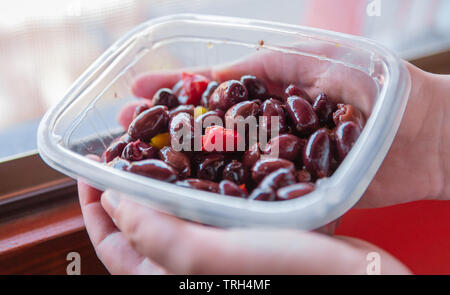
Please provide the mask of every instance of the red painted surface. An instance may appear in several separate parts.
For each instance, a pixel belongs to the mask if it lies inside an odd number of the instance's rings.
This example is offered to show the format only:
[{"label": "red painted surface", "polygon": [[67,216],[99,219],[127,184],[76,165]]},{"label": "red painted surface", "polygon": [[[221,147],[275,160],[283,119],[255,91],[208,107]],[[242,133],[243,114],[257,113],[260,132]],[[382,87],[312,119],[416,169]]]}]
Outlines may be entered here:
[{"label": "red painted surface", "polygon": [[342,219],[335,234],[356,237],[370,242],[384,249],[396,257],[406,265],[416,274],[450,274],[450,201],[423,201],[377,209],[354,209],[347,213]]}]

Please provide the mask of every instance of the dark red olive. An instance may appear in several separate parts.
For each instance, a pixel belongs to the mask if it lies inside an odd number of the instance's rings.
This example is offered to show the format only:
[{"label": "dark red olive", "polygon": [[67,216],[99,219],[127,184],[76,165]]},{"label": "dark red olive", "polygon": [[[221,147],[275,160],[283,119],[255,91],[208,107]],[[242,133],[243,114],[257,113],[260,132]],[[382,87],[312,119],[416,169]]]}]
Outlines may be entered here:
[{"label": "dark red olive", "polygon": [[181,186],[200,190],[217,193],[219,190],[219,185],[216,183],[211,181],[191,178],[192,179],[187,179],[175,182],[175,184]]},{"label": "dark red olive", "polygon": [[331,143],[332,145],[331,138],[329,132],[325,129],[320,129],[313,133],[309,138],[304,150],[303,157],[303,162],[307,170],[314,176],[320,178],[324,177],[328,177],[330,173],[330,163],[332,154],[331,147],[332,149]]},{"label": "dark red olive", "polygon": [[261,154],[260,150],[259,143],[256,143],[253,145],[246,151],[245,152],[243,156],[242,161],[243,164],[246,169],[251,169],[256,162],[260,159]]},{"label": "dark red olive", "polygon": [[194,133],[194,122],[193,117],[189,114],[184,112],[180,112],[171,119],[169,125],[169,134],[172,146],[175,150],[180,151],[192,151],[194,146],[193,147]]},{"label": "dark red olive", "polygon": [[270,118],[273,117],[278,117],[278,134],[284,133],[287,129],[287,125],[285,112],[281,102],[272,98],[270,98],[263,103],[260,107],[260,116],[261,114],[260,123],[260,127],[262,130],[262,132],[266,132],[268,139],[272,136],[271,132],[272,124],[272,120],[276,120],[276,118]]},{"label": "dark red olive", "polygon": [[129,161],[140,161],[140,160],[153,158],[156,155],[156,151],[157,152],[155,148],[139,140],[136,140],[138,141],[128,143],[126,146],[123,150],[122,154],[122,158]]},{"label": "dark red olive", "polygon": [[300,167],[302,164],[302,155],[304,147],[306,144],[306,140],[290,134],[283,134],[278,136],[271,139],[265,147],[264,153],[273,157],[276,157],[288,160],[298,164]]},{"label": "dark red olive", "polygon": [[251,193],[248,198],[250,200],[269,201],[275,201],[276,199],[276,195],[275,191],[271,188],[267,187],[263,188],[257,187]]},{"label": "dark red olive", "polygon": [[256,118],[259,114],[260,108],[258,104],[252,101],[246,101],[235,104],[230,108],[229,108],[224,117],[225,118],[225,122],[236,122],[238,119],[238,117],[242,117],[240,118],[245,119],[248,117],[254,117]]},{"label": "dark red olive", "polygon": [[171,146],[166,146],[159,151],[159,158],[163,161],[171,166],[178,171],[179,178],[185,178],[191,176],[191,164],[189,159],[187,155],[180,151],[175,151]]},{"label": "dark red olive", "polygon": [[319,126],[319,121],[317,116],[309,102],[303,98],[296,96],[292,96],[287,99],[286,108],[293,124],[296,129],[300,134],[304,135],[308,135],[315,131]]},{"label": "dark red olive", "polygon": [[203,93],[201,99],[201,105],[207,108],[209,105],[209,100],[213,92],[215,91],[219,84],[215,81],[210,81],[206,89]]},{"label": "dark red olive", "polygon": [[312,99],[305,90],[292,84],[290,84],[285,90],[283,95],[283,97],[286,102],[288,98],[292,96],[296,96],[301,97],[305,99],[309,102],[312,103],[313,101]]},{"label": "dark red olive", "polygon": [[236,160],[233,160],[225,166],[222,175],[222,179],[231,181],[237,184],[242,184],[246,182],[247,178],[247,172],[242,163]]},{"label": "dark red olive", "polygon": [[126,170],[125,171],[129,168],[131,164],[130,162],[119,157],[117,157],[115,158],[107,164],[107,165],[116,169],[122,170]]},{"label": "dark red olive", "polygon": [[337,128],[335,132],[336,147],[338,152],[339,160],[342,162],[349,152],[360,135],[361,131],[360,127],[355,123],[351,121],[345,122],[340,124]]},{"label": "dark red olive", "polygon": [[169,165],[160,160],[154,159],[149,159],[147,160],[137,161],[132,163],[127,169],[127,171],[141,175],[160,180],[168,182],[173,182],[178,179],[177,175],[178,173]]},{"label": "dark red olive", "polygon": [[192,105],[179,105],[179,106],[169,111],[169,119],[171,119],[180,113],[187,113],[191,115],[192,116],[194,116],[194,111],[195,107]]},{"label": "dark red olive", "polygon": [[204,156],[203,161],[199,163],[197,170],[197,178],[213,181],[219,181],[223,170],[225,166],[225,158],[223,154],[216,153],[214,154],[209,154]]},{"label": "dark red olive", "polygon": [[252,168],[252,179],[257,183],[261,182],[263,178],[272,172],[281,168],[287,169],[295,173],[295,167],[293,163],[289,161],[284,159],[274,158],[262,158],[256,162]]},{"label": "dark red olive", "polygon": [[223,195],[233,196],[235,197],[246,198],[249,194],[241,188],[235,183],[231,181],[227,180],[222,180],[219,184],[219,193]]},{"label": "dark red olive", "polygon": [[103,157],[106,163],[107,163],[111,161],[115,158],[119,156],[121,156],[123,150],[127,144],[128,143],[121,140],[119,140],[114,142],[107,148],[108,149],[104,152]]},{"label": "dark red olive", "polygon": [[195,118],[195,123],[198,127],[199,123],[202,128],[203,132],[207,127],[212,126],[223,126],[223,122],[224,112],[220,110],[212,110],[214,111],[209,111]]},{"label": "dark red olive", "polygon": [[313,108],[317,115],[321,124],[326,124],[330,127],[334,127],[333,117],[333,113],[336,111],[337,107],[336,103],[335,103],[324,93],[320,93],[316,98],[313,105]]},{"label": "dark red olive", "polygon": [[337,107],[338,109],[334,112],[333,117],[334,122],[336,126],[344,122],[348,122],[350,121],[356,123],[362,130],[365,124],[365,118],[361,111],[358,110],[358,109],[351,105],[347,104],[338,104]]},{"label": "dark red olive", "polygon": [[213,110],[216,109],[220,109],[226,111],[232,106],[247,99],[247,90],[244,85],[240,82],[236,80],[230,80],[220,84],[215,90],[211,96],[209,100],[209,108]]},{"label": "dark red olive", "polygon": [[144,103],[140,105],[136,107],[136,108],[133,114],[133,120],[140,114],[145,111],[149,109],[150,107],[149,108],[148,104]]},{"label": "dark red olive", "polygon": [[307,182],[311,182],[312,181],[312,177],[310,173],[305,169],[301,169],[303,170],[299,170],[296,172],[297,182],[303,183]]},{"label": "dark red olive", "polygon": [[142,141],[149,142],[151,138],[160,133],[167,130],[168,121],[169,119],[166,106],[155,106],[138,115],[131,123],[128,130],[128,133],[133,140],[141,139]]},{"label": "dark red olive", "polygon": [[268,90],[267,86],[264,81],[261,80],[251,75],[245,75],[241,77],[240,81],[246,88],[248,92],[248,97],[252,99],[266,99],[268,96]]},{"label": "dark red olive", "polygon": [[307,194],[313,191],[315,187],[314,188],[314,184],[310,183],[298,183],[296,184],[295,184],[278,189],[276,193],[277,200],[289,200],[298,198]]},{"label": "dark red olive", "polygon": [[166,88],[162,88],[157,91],[154,95],[152,101],[154,106],[159,105],[164,105],[168,107],[168,109],[171,109],[178,106],[179,104],[177,96],[173,93],[171,89]]},{"label": "dark red olive", "polygon": [[273,188],[271,189],[276,190],[279,188],[294,184],[297,182],[294,174],[291,170],[282,168],[272,172],[265,177],[264,178],[260,183],[258,187],[261,188]]}]

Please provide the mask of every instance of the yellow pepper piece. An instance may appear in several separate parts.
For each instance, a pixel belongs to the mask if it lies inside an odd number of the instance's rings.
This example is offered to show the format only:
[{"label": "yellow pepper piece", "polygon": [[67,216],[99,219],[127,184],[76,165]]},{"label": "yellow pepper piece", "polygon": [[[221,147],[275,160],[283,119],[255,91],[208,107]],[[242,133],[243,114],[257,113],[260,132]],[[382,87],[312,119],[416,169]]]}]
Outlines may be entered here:
[{"label": "yellow pepper piece", "polygon": [[152,138],[150,142],[150,145],[156,148],[161,149],[166,146],[169,146],[170,144],[170,138],[169,133],[160,133]]},{"label": "yellow pepper piece", "polygon": [[194,113],[194,119],[195,119],[200,116],[209,111],[208,110],[208,109],[202,106],[197,106],[196,108],[195,106]]}]

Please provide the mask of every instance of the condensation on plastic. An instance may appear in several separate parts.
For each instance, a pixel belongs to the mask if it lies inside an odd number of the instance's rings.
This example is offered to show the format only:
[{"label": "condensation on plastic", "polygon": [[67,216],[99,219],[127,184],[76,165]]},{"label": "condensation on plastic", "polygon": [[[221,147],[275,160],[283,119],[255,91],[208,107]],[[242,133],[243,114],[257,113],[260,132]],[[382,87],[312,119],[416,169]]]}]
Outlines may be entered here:
[{"label": "condensation on plastic", "polygon": [[[246,227],[261,226],[295,228],[310,230],[329,227],[358,201],[370,183],[392,144],[402,118],[410,90],[410,77],[404,65],[392,52],[366,39],[312,28],[235,18],[181,14],[159,18],[142,24],[123,37],[104,53],[73,85],[61,101],[47,112],[41,122],[38,133],[38,145],[41,156],[50,166],[74,178],[82,177],[99,189],[111,188],[125,193],[137,201],[165,212],[190,220],[221,227]],[[117,113],[127,103],[137,99],[131,94],[130,85],[137,75],[145,71],[180,71],[187,69],[222,66],[234,61],[266,53],[283,61],[281,66],[290,67],[296,59],[317,63],[327,74],[323,79],[335,77],[339,74],[350,78],[356,75],[371,85],[358,84],[355,80],[345,81],[359,97],[342,97],[342,99],[354,103],[370,115],[365,128],[357,142],[345,160],[331,178],[320,180],[315,191],[299,199],[281,202],[250,201],[189,189],[111,168],[86,158],[86,154],[100,154],[115,137],[125,132],[117,122]]]}]

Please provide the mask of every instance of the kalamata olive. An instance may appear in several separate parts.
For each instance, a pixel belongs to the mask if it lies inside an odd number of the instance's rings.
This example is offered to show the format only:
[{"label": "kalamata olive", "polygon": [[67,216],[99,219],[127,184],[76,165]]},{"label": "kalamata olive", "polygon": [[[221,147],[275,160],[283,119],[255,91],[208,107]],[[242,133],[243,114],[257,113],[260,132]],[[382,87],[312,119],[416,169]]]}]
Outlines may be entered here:
[{"label": "kalamata olive", "polygon": [[303,170],[299,170],[296,172],[297,182],[303,183],[307,182],[311,182],[312,181],[312,177],[310,173],[305,169],[301,169]]},{"label": "kalamata olive", "polygon": [[298,164],[300,167],[302,164],[302,154],[304,147],[306,144],[306,140],[290,134],[283,134],[276,137],[272,138],[264,148],[264,153],[273,157],[277,157],[291,161]]},{"label": "kalamata olive", "polygon": [[309,102],[303,98],[296,96],[292,96],[287,99],[286,108],[293,124],[298,132],[303,135],[308,135],[315,131],[319,126],[319,121],[317,116]]},{"label": "kalamata olive", "polygon": [[281,168],[287,169],[295,173],[295,167],[293,163],[289,161],[284,159],[274,158],[262,158],[256,162],[252,168],[252,179],[257,183],[261,182],[263,178],[272,172]]},{"label": "kalamata olive", "polygon": [[301,97],[305,99],[309,102],[312,103],[313,101],[312,99],[305,90],[292,84],[290,84],[285,90],[284,92],[284,96],[283,97],[286,102],[288,98],[292,96],[296,96]]},{"label": "kalamata olive", "polygon": [[331,100],[329,98],[325,93],[320,93],[316,98],[313,105],[313,108],[317,115],[321,124],[326,124],[332,128],[334,124],[333,119],[333,113],[336,111],[337,107],[336,103],[335,103]]},{"label": "kalamata olive", "polygon": [[123,150],[122,154],[122,158],[129,161],[139,161],[145,159],[149,159],[154,157],[157,151],[155,148],[138,139],[137,141],[128,143],[124,149]]},{"label": "kalamata olive", "polygon": [[119,157],[117,157],[115,158],[107,164],[107,165],[116,169],[122,170],[126,170],[125,171],[129,168],[131,164],[130,162]]},{"label": "kalamata olive", "polygon": [[140,105],[136,107],[136,108],[133,114],[133,120],[140,114],[145,111],[149,109],[150,108],[148,104],[146,103],[144,103]]},{"label": "kalamata olive", "polygon": [[315,187],[314,188],[314,184],[310,183],[299,183],[295,184],[278,189],[276,193],[277,200],[289,200],[301,197],[313,191]]},{"label": "kalamata olive", "polygon": [[338,108],[333,114],[333,119],[336,126],[338,126],[342,123],[351,121],[357,124],[361,129],[364,127],[365,123],[365,118],[361,111],[358,110],[358,109],[351,105],[347,104],[338,104],[337,107]]},{"label": "kalamata olive", "polygon": [[244,152],[244,154],[242,158],[242,162],[245,168],[247,169],[251,169],[254,165],[260,158],[261,154],[260,150],[259,143],[255,143],[255,144],[251,146],[248,150]]},{"label": "kalamata olive", "polygon": [[169,119],[166,106],[155,106],[138,115],[131,123],[128,130],[128,133],[133,140],[141,139],[142,141],[149,142],[152,137],[166,130],[167,130],[168,121]]},{"label": "kalamata olive", "polygon": [[171,146],[166,146],[159,151],[159,158],[163,161],[171,166],[177,171],[180,178],[185,178],[191,176],[191,164],[189,159],[187,155],[180,151],[175,151]]},{"label": "kalamata olive", "polygon": [[287,129],[287,125],[285,112],[281,102],[272,98],[271,98],[263,102],[260,107],[260,116],[261,114],[260,123],[260,128],[267,134],[269,139],[272,135],[271,132],[272,124],[272,120],[277,118],[270,118],[273,117],[278,117],[278,134],[284,133]]},{"label": "kalamata olive", "polygon": [[268,90],[267,86],[265,82],[251,75],[245,75],[241,77],[240,81],[246,88],[248,92],[248,97],[252,99],[266,99],[268,96]]},{"label": "kalamata olive", "polygon": [[227,180],[222,180],[219,184],[219,193],[223,195],[233,196],[235,197],[246,198],[248,195],[248,193],[238,186],[238,185],[231,181]]},{"label": "kalamata olive", "polygon": [[331,149],[331,144],[332,144],[330,136],[326,129],[320,129],[313,133],[309,138],[304,150],[303,157],[303,162],[307,170],[314,176],[320,178],[324,177],[328,177],[330,173],[330,164],[332,152]]},{"label": "kalamata olive", "polygon": [[171,109],[178,106],[179,104],[177,96],[173,93],[171,89],[166,88],[162,88],[157,91],[154,95],[152,101],[154,106],[159,105],[163,105],[168,107],[168,109]]},{"label": "kalamata olive", "polygon": [[120,140],[113,142],[106,150],[103,155],[103,157],[106,163],[110,162],[111,161],[115,158],[121,155],[123,150],[127,144],[127,143],[121,140]]},{"label": "kalamata olive", "polygon": [[276,199],[276,194],[274,190],[272,188],[268,187],[263,188],[257,187],[251,193],[248,198],[250,200],[269,201],[275,201]]},{"label": "kalamata olive", "polygon": [[215,91],[219,84],[215,81],[210,81],[206,89],[203,93],[201,99],[201,105],[207,108],[209,105],[209,100],[213,92]]},{"label": "kalamata olive", "polygon": [[205,156],[202,162],[198,165],[197,172],[197,178],[204,179],[212,181],[219,181],[223,170],[225,166],[225,158],[223,154],[215,153],[213,154],[209,154]]},{"label": "kalamata olive", "polygon": [[193,151],[194,129],[194,123],[193,116],[185,112],[181,112],[176,115],[170,120],[169,127],[169,133],[172,146],[175,150],[179,151],[183,150],[184,151]]},{"label": "kalamata olive", "polygon": [[194,111],[195,107],[192,105],[179,105],[179,106],[169,111],[169,119],[171,119],[180,113],[187,113],[191,115],[192,116],[194,116]]},{"label": "kalamata olive", "polygon": [[340,124],[336,129],[335,134],[336,146],[340,162],[343,161],[351,149],[358,138],[361,132],[360,127],[355,123],[351,121],[345,122]]},{"label": "kalamata olive", "polygon": [[272,190],[276,190],[279,188],[294,184],[296,183],[296,178],[294,174],[291,170],[282,168],[272,172],[266,176],[264,178],[260,183],[258,187],[261,188],[266,188],[268,187],[274,189]]},{"label": "kalamata olive", "polygon": [[216,183],[211,181],[199,179],[195,179],[191,178],[192,179],[187,179],[175,182],[175,184],[181,186],[200,190],[217,193],[219,190],[219,185]]},{"label": "kalamata olive", "polygon": [[222,179],[231,181],[237,184],[244,184],[247,179],[247,172],[242,163],[236,160],[233,160],[225,166],[222,175]]},{"label": "kalamata olive", "polygon": [[220,110],[212,110],[214,111],[209,111],[195,118],[195,124],[201,124],[202,130],[203,132],[207,127],[211,126],[215,126],[217,125],[222,126],[223,122],[224,112]]},{"label": "kalamata olive", "polygon": [[226,111],[232,106],[247,99],[247,90],[244,85],[240,82],[235,80],[230,80],[220,84],[215,90],[211,96],[209,100],[209,108],[213,110],[216,109],[220,109]]},{"label": "kalamata olive", "polygon": [[154,159],[149,159],[145,160],[133,162],[127,169],[127,171],[141,175],[160,180],[168,182],[173,182],[178,179],[177,175],[177,171],[169,165],[164,162],[160,160]]},{"label": "kalamata olive", "polygon": [[241,118],[246,119],[248,117],[252,116],[256,118],[259,114],[260,108],[258,104],[252,101],[244,101],[234,105],[230,108],[228,110],[225,114],[225,121],[228,122],[228,121],[233,122],[237,121],[238,116],[239,117],[243,117]]}]

